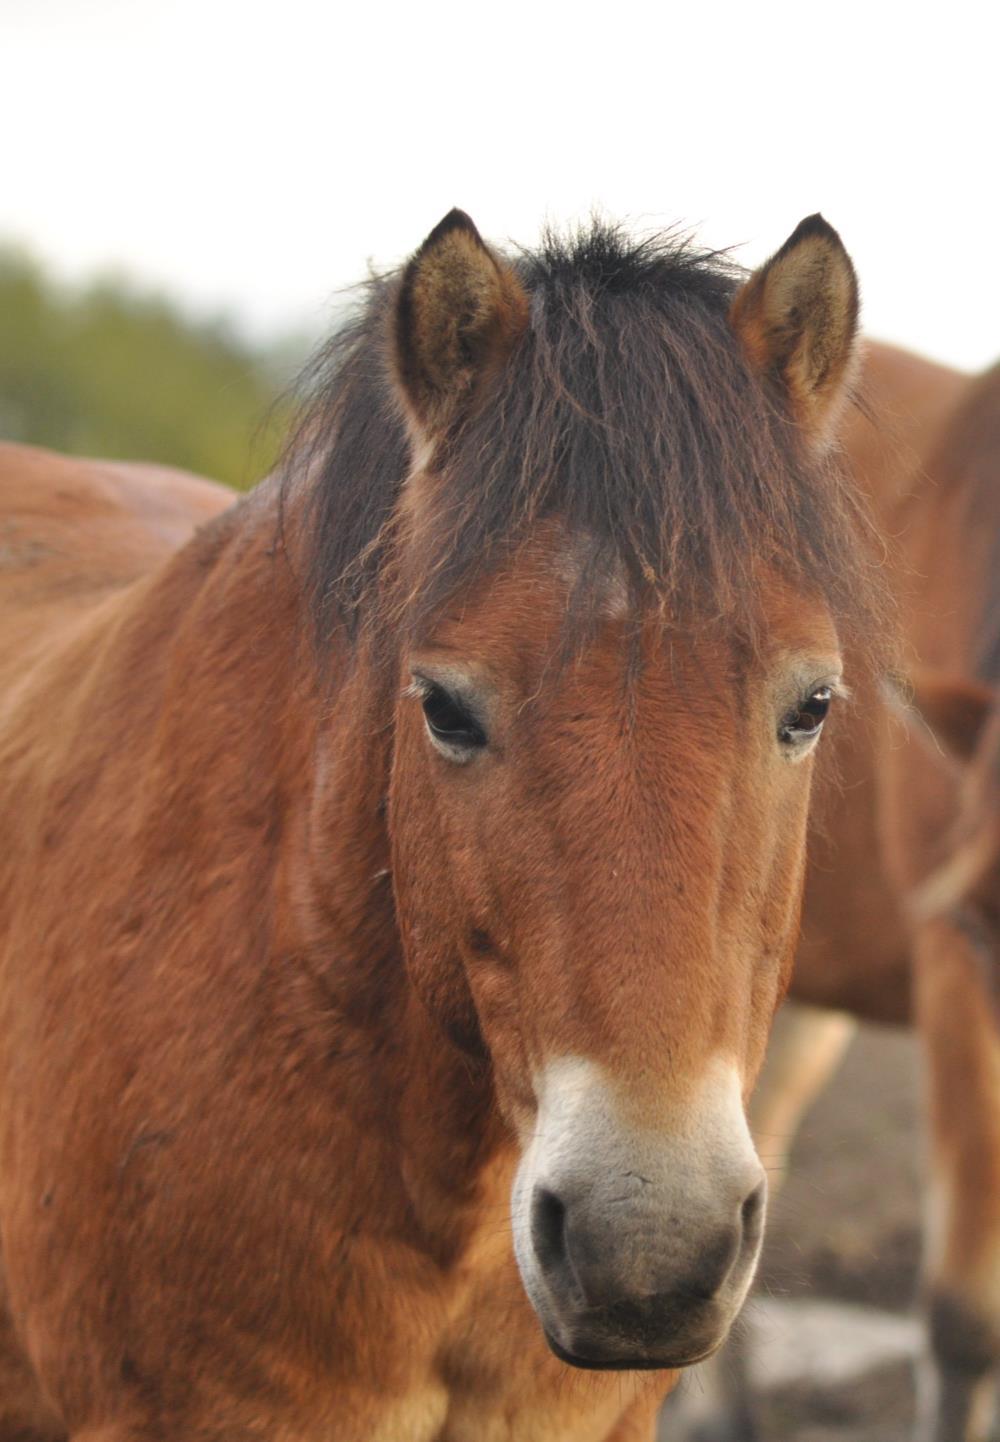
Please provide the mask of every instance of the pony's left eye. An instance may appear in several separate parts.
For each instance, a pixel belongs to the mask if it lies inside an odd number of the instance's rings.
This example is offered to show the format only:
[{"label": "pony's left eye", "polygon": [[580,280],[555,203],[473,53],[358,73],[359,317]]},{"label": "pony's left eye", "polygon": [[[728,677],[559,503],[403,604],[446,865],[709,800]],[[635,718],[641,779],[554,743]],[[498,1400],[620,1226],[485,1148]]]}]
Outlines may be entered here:
[{"label": "pony's left eye", "polygon": [[779,727],[778,737],[781,743],[787,746],[801,746],[816,738],[821,730],[828,713],[832,698],[832,687],[822,686],[813,691],[798,707],[785,715]]},{"label": "pony's left eye", "polygon": [[457,753],[465,757],[485,747],[487,743],[486,733],[463,699],[453,694],[437,683],[423,682],[421,686],[421,701],[427,728],[432,738],[453,755]]}]

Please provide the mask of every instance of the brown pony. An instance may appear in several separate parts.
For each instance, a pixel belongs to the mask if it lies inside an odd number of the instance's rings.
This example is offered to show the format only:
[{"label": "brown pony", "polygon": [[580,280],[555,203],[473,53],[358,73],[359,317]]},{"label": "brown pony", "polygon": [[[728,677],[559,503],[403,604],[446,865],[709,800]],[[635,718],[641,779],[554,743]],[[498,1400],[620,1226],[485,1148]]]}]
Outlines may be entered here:
[{"label": "brown pony", "polygon": [[913,576],[908,630],[919,661],[913,695],[924,724],[909,722],[906,740],[887,752],[880,797],[888,876],[904,902],[913,948],[913,1013],[926,1055],[930,1140],[929,1206],[924,1265],[933,1367],[923,1391],[923,1434],[939,1442],[986,1436],[1000,1362],[1000,371],[999,367],[967,386],[956,413],[925,459],[930,485],[915,491],[899,512],[900,533]]},{"label": "brown pony", "polygon": [[878,596],[850,486],[820,458],[850,370],[857,308],[853,270],[834,231],[814,216],[749,280],[677,239],[634,244],[606,225],[510,262],[487,247],[465,215],[450,213],[400,275],[372,285],[365,306],[329,349],[284,472],[241,502],[191,478],[8,448],[3,453],[0,961],[0,1233],[3,1251],[0,1438],[125,1442],[147,1439],[384,1442],[602,1442],[646,1438],[672,1372],[717,1348],[748,1290],[760,1244],[766,1188],[743,1112],[797,941],[812,752],[841,675],[840,644],[871,631]]},{"label": "brown pony", "polygon": [[[1000,551],[1000,370],[976,381],[881,346],[869,356],[867,389],[870,420],[857,416],[848,437],[856,470],[869,489],[893,555],[911,684],[910,706],[891,699],[874,734],[856,722],[843,727],[837,740],[861,784],[831,794],[810,880],[793,996],[846,1007],[862,1017],[901,1022],[913,1019],[927,1058],[931,1159],[924,1269],[931,1352],[920,1390],[920,1433],[934,1442],[960,1442],[980,1436],[992,1378],[1000,1364],[1000,1037],[997,1032],[1000,967],[1000,810],[996,698],[1000,684]],[[859,832],[871,827],[872,842],[859,844]]]},{"label": "brown pony", "polygon": [[[751,1112],[756,1144],[779,1173],[801,1116],[831,1074],[852,1034],[851,1017],[916,1025],[926,1055],[930,1136],[929,1208],[924,1267],[930,1330],[929,1358],[921,1378],[919,1432],[929,1442],[958,1442],[985,1437],[1000,1354],[1000,574],[1000,367],[976,381],[887,346],[869,348],[863,384],[864,405],[851,418],[845,436],[856,473],[870,493],[891,554],[911,680],[906,692],[845,720],[830,751],[837,782],[818,786],[801,942],[790,992],[801,1003],[782,1010]],[[706,1436],[746,1439],[756,1435],[739,1355],[730,1358],[728,1418],[713,1419]]]}]

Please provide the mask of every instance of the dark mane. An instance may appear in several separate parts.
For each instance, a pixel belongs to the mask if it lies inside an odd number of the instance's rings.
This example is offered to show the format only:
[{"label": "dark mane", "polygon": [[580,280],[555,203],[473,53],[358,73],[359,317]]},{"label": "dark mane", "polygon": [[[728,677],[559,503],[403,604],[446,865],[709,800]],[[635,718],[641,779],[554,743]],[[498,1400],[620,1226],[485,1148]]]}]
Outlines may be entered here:
[{"label": "dark mane", "polygon": [[[494,388],[453,442],[432,525],[427,527],[403,619],[417,630],[460,587],[497,565],[540,519],[559,516],[588,554],[584,574],[592,582],[613,570],[626,578],[636,605],[656,604],[675,619],[737,615],[752,622],[763,563],[827,597],[840,623],[855,636],[873,635],[880,588],[855,490],[832,462],[818,472],[777,393],[770,393],[750,372],[726,319],[741,274],[730,262],[673,234],[638,241],[600,221],[567,239],[548,234],[540,250],[512,260],[531,298],[531,324]],[[350,633],[384,619],[384,572],[393,545],[393,516],[409,467],[408,444],[388,360],[389,326],[397,276],[372,281],[354,319],[334,336],[308,374],[308,402],[286,460],[288,478],[309,475],[306,514],[313,609],[321,634],[345,624]],[[583,587],[573,614],[584,618],[596,586]]]}]

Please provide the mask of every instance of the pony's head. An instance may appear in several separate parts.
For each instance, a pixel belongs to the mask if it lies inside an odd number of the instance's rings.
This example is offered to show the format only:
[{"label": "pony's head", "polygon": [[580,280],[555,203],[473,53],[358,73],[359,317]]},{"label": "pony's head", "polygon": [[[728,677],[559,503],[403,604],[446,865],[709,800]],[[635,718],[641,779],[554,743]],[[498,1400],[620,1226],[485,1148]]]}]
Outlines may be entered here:
[{"label": "pony's head", "polygon": [[[799,915],[812,758],[841,679],[841,638],[872,595],[850,491],[824,453],[852,368],[857,306],[854,272],[835,232],[818,216],[804,222],[771,261],[748,279],[674,238],[635,245],[606,225],[510,261],[486,246],[466,215],[451,212],[396,279],[378,285],[367,313],[342,344],[326,403],[338,417],[317,483],[315,574],[325,602],[393,672],[396,693],[389,822],[397,912],[410,979],[443,1037],[490,1069],[498,1103],[521,1147],[512,1203],[514,1247],[525,1286],[554,1352],[581,1367],[624,1368],[686,1365],[718,1347],[749,1287],[760,1246],[767,1185],[743,1112],[792,963]],[[370,489],[354,521],[343,497],[353,478]]]}]

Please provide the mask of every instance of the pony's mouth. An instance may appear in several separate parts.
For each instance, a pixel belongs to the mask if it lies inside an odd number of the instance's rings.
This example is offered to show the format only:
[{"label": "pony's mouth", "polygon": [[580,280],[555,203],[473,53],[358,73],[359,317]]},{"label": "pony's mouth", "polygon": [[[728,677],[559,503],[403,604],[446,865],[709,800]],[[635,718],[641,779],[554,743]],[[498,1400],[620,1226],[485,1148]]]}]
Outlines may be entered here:
[{"label": "pony's mouth", "polygon": [[582,1370],[623,1371],[673,1370],[694,1365],[704,1360],[717,1350],[719,1343],[694,1351],[681,1351],[676,1354],[655,1357],[641,1356],[630,1358],[613,1357],[606,1359],[582,1356],[568,1350],[557,1341],[546,1328],[542,1328],[549,1349],[560,1360],[569,1365]]}]

